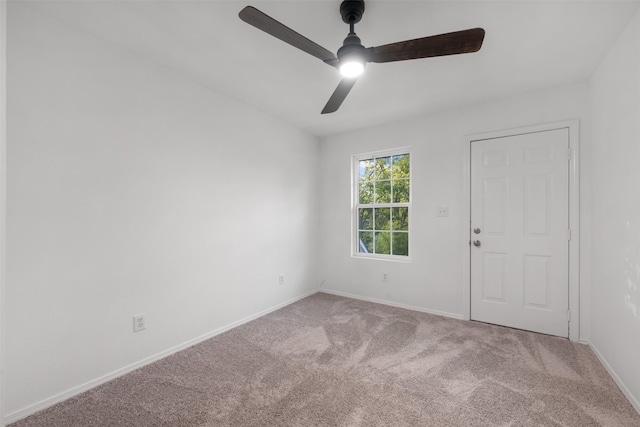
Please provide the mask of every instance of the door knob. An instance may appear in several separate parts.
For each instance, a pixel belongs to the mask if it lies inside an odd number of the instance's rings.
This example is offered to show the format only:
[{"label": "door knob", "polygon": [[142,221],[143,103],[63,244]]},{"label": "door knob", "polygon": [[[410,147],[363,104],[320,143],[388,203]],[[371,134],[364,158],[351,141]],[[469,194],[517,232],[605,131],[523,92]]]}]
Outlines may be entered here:
[{"label": "door knob", "polygon": [[478,240],[474,240],[473,243],[474,246],[479,247],[481,246],[481,242]]},{"label": "door knob", "polygon": [[481,229],[476,227],[476,228],[473,229],[473,231],[475,234],[479,234],[481,233]]}]

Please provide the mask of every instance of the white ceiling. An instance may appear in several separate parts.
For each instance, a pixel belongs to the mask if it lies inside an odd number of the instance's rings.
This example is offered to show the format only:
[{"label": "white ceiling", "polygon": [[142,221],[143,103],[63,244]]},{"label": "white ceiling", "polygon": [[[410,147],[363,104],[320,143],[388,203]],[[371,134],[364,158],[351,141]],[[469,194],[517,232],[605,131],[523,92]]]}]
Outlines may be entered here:
[{"label": "white ceiling", "polygon": [[477,53],[383,64],[370,64],[337,113],[321,115],[320,111],[340,80],[338,71],[317,59],[270,36],[241,21],[237,15],[244,6],[252,5],[331,51],[337,51],[348,31],[339,14],[340,0],[306,1],[270,1],[262,0],[232,1],[132,1],[48,1],[27,3],[32,7],[167,68],[203,86],[268,112],[318,136],[325,136],[418,115],[516,94],[587,80],[638,8],[640,1],[572,1],[484,1],[392,1],[368,0],[362,21],[356,25],[356,31],[366,47],[481,26],[486,32],[482,49]]}]

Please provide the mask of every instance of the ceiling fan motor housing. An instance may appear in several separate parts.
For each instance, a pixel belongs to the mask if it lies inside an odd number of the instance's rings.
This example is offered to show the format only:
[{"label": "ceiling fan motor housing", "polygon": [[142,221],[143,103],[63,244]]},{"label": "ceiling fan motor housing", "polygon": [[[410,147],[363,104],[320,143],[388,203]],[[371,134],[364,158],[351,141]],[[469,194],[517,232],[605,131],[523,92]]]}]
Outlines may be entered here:
[{"label": "ceiling fan motor housing", "polygon": [[364,59],[364,51],[365,49],[361,42],[360,38],[354,33],[350,33],[345,39],[341,48],[337,52],[337,56],[339,61],[353,56],[357,56]]}]

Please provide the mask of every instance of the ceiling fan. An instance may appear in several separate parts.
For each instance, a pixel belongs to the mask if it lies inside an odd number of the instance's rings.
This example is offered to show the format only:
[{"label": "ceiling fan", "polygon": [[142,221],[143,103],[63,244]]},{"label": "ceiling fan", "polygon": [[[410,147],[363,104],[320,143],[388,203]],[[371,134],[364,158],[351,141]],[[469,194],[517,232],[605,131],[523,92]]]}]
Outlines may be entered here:
[{"label": "ceiling fan", "polygon": [[340,7],[341,19],[350,26],[350,31],[336,55],[250,5],[240,11],[239,16],[245,22],[285,42],[314,56],[329,65],[339,69],[343,78],[322,111],[322,114],[336,112],[354,85],[358,76],[362,73],[366,62],[381,63],[476,52],[481,48],[485,33],[482,28],[476,28],[415,39],[374,47],[365,48],[354,30],[354,25],[360,21],[364,12],[364,0],[344,0]]}]

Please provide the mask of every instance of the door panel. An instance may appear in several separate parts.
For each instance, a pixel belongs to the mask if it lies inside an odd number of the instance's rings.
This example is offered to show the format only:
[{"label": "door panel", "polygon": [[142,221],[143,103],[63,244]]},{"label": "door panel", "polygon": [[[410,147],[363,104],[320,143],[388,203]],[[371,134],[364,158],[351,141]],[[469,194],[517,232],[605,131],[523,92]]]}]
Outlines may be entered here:
[{"label": "door panel", "polygon": [[491,179],[484,179],[484,189],[483,219],[484,217],[483,226],[486,234],[495,235],[504,235],[505,229],[507,190],[507,180],[503,178],[493,178]]},{"label": "door panel", "polygon": [[506,292],[505,288],[506,280],[506,254],[496,253],[491,253],[483,252],[483,278],[482,282],[483,288],[483,301],[507,303],[505,298]]},{"label": "door panel", "polygon": [[476,230],[470,234],[475,244],[471,245],[471,319],[565,337],[568,337],[568,282],[569,170],[568,153],[569,141],[568,128],[471,142],[471,228]]},{"label": "door panel", "polygon": [[524,194],[525,236],[530,237],[549,237],[550,207],[551,178],[548,174],[535,176],[526,176],[524,184]]}]

